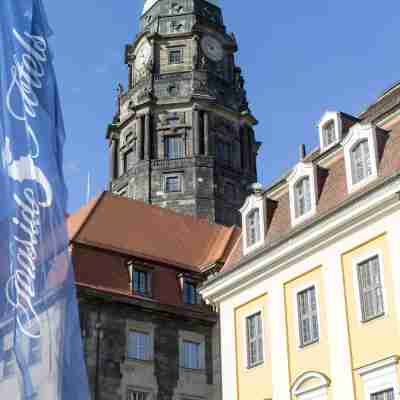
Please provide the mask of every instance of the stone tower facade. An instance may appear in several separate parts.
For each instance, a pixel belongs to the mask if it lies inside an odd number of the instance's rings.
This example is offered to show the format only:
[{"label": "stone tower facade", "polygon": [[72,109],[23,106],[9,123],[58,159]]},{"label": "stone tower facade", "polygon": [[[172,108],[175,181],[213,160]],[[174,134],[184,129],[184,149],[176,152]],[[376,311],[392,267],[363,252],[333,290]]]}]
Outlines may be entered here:
[{"label": "stone tower facade", "polygon": [[238,210],[245,200],[250,185],[257,180],[256,156],[261,143],[256,141],[253,128],[257,122],[249,109],[241,70],[235,63],[235,53],[238,49],[234,34],[226,32],[221,11],[216,1],[192,0],[146,0],[140,22],[140,31],[133,42],[126,47],[125,59],[129,73],[127,90],[119,85],[118,111],[108,130],[110,161],[110,188],[113,193],[169,208],[181,213],[193,215],[214,222],[229,225],[239,222]]}]

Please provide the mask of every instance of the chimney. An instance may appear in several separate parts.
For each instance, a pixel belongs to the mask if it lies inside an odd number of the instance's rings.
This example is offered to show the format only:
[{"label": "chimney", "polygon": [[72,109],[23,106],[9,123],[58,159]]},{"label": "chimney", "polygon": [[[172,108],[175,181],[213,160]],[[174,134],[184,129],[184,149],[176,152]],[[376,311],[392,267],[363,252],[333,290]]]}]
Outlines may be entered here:
[{"label": "chimney", "polygon": [[303,161],[305,159],[306,155],[306,148],[305,144],[301,144],[299,149],[300,161]]}]

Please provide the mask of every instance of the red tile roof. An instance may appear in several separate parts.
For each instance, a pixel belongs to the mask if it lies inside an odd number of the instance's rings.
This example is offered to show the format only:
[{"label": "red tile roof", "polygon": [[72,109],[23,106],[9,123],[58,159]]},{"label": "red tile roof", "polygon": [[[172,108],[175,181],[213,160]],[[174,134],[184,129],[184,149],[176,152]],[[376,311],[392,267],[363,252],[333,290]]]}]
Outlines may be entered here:
[{"label": "red tile roof", "polygon": [[209,265],[225,261],[234,242],[240,234],[240,230],[235,227],[227,227],[215,224],[189,216],[185,216],[163,208],[146,204],[142,202],[120,197],[105,192],[68,218],[68,227],[71,243],[77,243],[126,255],[139,258],[145,261],[160,263],[195,272],[200,272]]}]

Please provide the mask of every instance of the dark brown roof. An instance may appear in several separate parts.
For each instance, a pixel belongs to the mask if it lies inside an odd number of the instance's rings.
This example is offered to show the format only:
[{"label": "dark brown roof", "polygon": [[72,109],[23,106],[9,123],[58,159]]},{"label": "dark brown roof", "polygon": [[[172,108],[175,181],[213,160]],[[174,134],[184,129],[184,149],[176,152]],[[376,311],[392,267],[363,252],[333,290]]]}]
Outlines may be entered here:
[{"label": "dark brown roof", "polygon": [[[338,152],[334,159],[326,168],[320,167],[318,176],[319,190],[317,202],[317,211],[316,215],[296,227],[292,227],[290,213],[289,195],[287,185],[276,200],[276,207],[274,210],[267,230],[265,247],[269,247],[274,246],[285,240],[294,233],[302,230],[320,218],[350,201],[355,197],[370,190],[377,184],[377,181],[371,183],[359,191],[352,194],[348,193],[347,187],[345,166],[343,150],[339,146],[337,150],[333,150]],[[400,171],[400,119],[396,122],[391,124],[389,132],[378,128],[378,181],[386,178]],[[235,268],[243,257],[242,246],[240,240],[222,270],[222,272],[227,272]],[[311,161],[318,165],[324,158],[323,154],[319,155],[319,150],[315,150],[308,156],[307,161]],[[268,197],[270,192],[280,184],[285,185],[288,174],[279,181],[275,182],[271,188],[265,190],[264,196]],[[400,97],[400,90],[397,95]],[[368,114],[364,117],[368,118]]]},{"label": "dark brown roof", "polygon": [[69,233],[71,242],[108,250],[149,261],[160,263],[195,272],[200,272],[209,265],[216,263],[223,263],[228,256],[232,244],[240,234],[240,230],[235,227],[228,227],[209,223],[205,220],[179,214],[172,211],[138,201],[112,195],[108,191],[104,193],[69,217],[68,224]]}]

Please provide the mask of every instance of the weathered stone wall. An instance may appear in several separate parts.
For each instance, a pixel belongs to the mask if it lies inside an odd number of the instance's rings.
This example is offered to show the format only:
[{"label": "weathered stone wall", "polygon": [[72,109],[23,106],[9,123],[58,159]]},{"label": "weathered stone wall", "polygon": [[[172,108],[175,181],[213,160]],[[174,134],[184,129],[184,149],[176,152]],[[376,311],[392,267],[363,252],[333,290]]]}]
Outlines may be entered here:
[{"label": "weathered stone wall", "polygon": [[[220,381],[218,368],[219,362],[217,335],[213,323],[193,318],[189,318],[162,312],[149,311],[144,308],[114,302],[110,296],[105,300],[89,298],[85,295],[80,294],[80,310],[84,335],[84,345],[91,386],[94,400],[125,400],[129,388],[147,391],[153,395],[152,400],[180,400],[181,394],[189,396],[195,395],[206,400],[218,399]],[[182,332],[187,332],[204,338],[205,348],[205,369],[196,371],[186,370],[179,366],[179,339]],[[152,327],[154,358],[150,361],[127,360],[127,337],[128,327],[137,324]],[[96,383],[98,396],[95,399]]]}]

